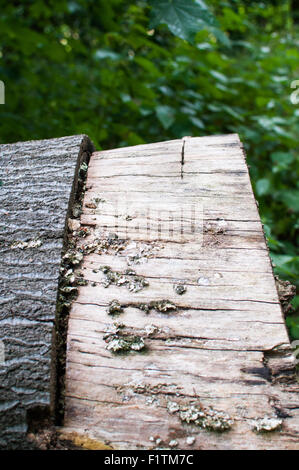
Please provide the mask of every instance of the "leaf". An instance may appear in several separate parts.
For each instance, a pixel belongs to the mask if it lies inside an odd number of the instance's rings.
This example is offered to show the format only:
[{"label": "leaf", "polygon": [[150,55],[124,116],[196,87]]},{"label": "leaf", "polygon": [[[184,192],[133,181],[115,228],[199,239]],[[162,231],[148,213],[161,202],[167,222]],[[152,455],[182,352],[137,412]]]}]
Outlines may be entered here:
[{"label": "leaf", "polygon": [[285,264],[293,261],[294,257],[293,256],[285,255],[279,255],[272,253],[271,252],[271,257],[276,266],[278,266],[280,267]]},{"label": "leaf", "polygon": [[275,273],[283,278],[292,279],[296,282],[298,278],[299,268],[299,257],[297,256],[282,255],[270,253],[272,260],[275,265]]},{"label": "leaf", "polygon": [[169,106],[165,105],[161,105],[156,107],[156,114],[164,129],[167,129],[174,123],[175,119],[175,110]]},{"label": "leaf", "polygon": [[270,187],[271,186],[270,182],[267,178],[263,178],[259,180],[258,180],[256,184],[256,190],[258,195],[261,196],[265,195],[265,194],[269,193]]},{"label": "leaf", "polygon": [[271,154],[271,159],[275,165],[273,167],[273,173],[278,173],[278,172],[287,170],[294,160],[294,156],[290,153],[284,152],[275,152]]},{"label": "leaf", "polygon": [[[292,299],[291,303],[292,305],[295,309],[299,309],[299,295],[297,295]],[[299,326],[299,321],[298,324]]]},{"label": "leaf", "polygon": [[147,59],[143,57],[138,57],[138,56],[134,58],[135,62],[140,65],[143,69],[151,75],[156,78],[160,76],[160,72],[159,71],[155,66],[152,61]]},{"label": "leaf", "polygon": [[176,36],[187,41],[192,43],[195,35],[199,31],[205,29],[214,28],[213,32],[216,37],[218,26],[216,18],[211,13],[203,1],[195,0],[150,0],[150,5],[152,6],[150,27],[154,28],[161,24],[166,24],[170,31]]},{"label": "leaf", "polygon": [[225,84],[229,83],[228,82],[228,78],[225,75],[220,72],[216,70],[210,70],[209,72],[216,80],[221,82]]},{"label": "leaf", "polygon": [[192,116],[191,115],[190,120],[194,126],[198,127],[199,128],[204,129],[205,127],[205,126],[204,122],[200,119],[194,116]]},{"label": "leaf", "polygon": [[275,152],[271,154],[271,158],[273,162],[278,163],[282,166],[286,166],[290,164],[294,159],[293,155],[291,153],[281,152]]},{"label": "leaf", "polygon": [[99,49],[95,51],[94,56],[97,59],[101,60],[105,59],[118,60],[121,58],[121,55],[110,50],[104,49]]},{"label": "leaf", "polygon": [[281,193],[281,198],[286,205],[287,205],[287,207],[294,211],[298,212],[299,210],[299,190],[286,190]]},{"label": "leaf", "polygon": [[231,47],[231,43],[230,40],[226,34],[217,26],[213,26],[208,28],[211,33],[215,36],[217,40],[225,46],[230,47]]},{"label": "leaf", "polygon": [[291,317],[291,316],[286,318],[286,324],[289,329],[290,333],[292,339],[297,340],[299,339],[299,317]]}]

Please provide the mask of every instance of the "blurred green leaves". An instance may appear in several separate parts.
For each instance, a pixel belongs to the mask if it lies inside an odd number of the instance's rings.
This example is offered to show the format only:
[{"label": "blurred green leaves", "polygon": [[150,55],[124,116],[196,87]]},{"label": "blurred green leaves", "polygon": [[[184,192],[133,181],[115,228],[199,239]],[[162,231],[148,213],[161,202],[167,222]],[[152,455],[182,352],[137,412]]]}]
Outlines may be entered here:
[{"label": "blurred green leaves", "polygon": [[298,80],[299,46],[298,24],[293,24],[289,0],[274,2],[249,2],[241,0],[179,0],[167,1],[89,0],[49,0],[46,5],[40,0],[15,1],[2,4],[0,19],[0,79],[5,82],[6,104],[0,106],[0,143],[84,133],[88,134],[98,148],[110,148],[179,138],[186,135],[202,135],[239,133],[245,147],[252,181],[270,250],[275,259],[275,272],[299,286],[298,248],[299,244],[298,206],[299,202],[299,161],[298,132],[299,106],[290,101],[292,81]]}]

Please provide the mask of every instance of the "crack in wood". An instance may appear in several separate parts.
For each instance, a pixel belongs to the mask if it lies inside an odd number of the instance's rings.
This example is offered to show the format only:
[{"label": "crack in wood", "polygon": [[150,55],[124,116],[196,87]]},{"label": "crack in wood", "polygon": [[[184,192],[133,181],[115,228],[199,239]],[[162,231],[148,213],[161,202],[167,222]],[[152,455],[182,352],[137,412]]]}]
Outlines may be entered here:
[{"label": "crack in wood", "polygon": [[183,179],[184,172],[183,169],[185,161],[185,138],[182,139],[181,157],[181,179]]}]

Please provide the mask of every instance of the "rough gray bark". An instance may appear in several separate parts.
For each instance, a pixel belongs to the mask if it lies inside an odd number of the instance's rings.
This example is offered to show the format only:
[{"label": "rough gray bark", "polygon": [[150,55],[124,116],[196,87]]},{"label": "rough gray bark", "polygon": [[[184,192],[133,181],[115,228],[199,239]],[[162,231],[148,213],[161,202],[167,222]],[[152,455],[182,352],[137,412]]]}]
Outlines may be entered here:
[{"label": "rough gray bark", "polygon": [[0,236],[0,341],[5,350],[5,361],[0,364],[0,448],[25,448],[30,447],[25,438],[30,417],[34,418],[36,410],[50,412],[52,404],[51,375],[52,334],[55,317],[58,281],[67,215],[74,201],[77,185],[79,167],[89,156],[93,147],[88,137],[83,135],[55,139],[25,142],[0,146],[1,165],[0,172],[0,213],[1,217]]}]

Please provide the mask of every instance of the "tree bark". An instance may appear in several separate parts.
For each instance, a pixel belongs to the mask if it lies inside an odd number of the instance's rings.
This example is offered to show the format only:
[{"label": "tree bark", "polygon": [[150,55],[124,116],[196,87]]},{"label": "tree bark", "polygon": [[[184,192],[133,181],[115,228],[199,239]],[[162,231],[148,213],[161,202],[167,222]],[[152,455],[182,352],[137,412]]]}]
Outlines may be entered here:
[{"label": "tree bark", "polygon": [[0,339],[5,354],[0,365],[0,391],[1,395],[0,414],[0,447],[7,449],[31,448],[25,436],[32,420],[48,418],[53,408],[53,371],[51,367],[53,325],[55,320],[56,303],[61,256],[65,235],[66,220],[76,194],[78,179],[78,170],[83,161],[87,161],[93,148],[88,136],[80,135],[47,140],[24,142],[0,146],[1,163],[0,174],[0,211],[1,215],[0,244],[1,261],[0,266]]}]

